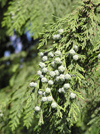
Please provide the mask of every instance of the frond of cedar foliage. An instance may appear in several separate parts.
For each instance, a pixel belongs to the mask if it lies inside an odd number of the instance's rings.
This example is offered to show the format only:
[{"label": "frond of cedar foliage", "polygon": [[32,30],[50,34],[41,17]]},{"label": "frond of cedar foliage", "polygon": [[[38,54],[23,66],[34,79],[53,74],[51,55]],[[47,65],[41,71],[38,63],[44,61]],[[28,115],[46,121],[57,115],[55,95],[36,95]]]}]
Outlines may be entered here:
[{"label": "frond of cedar foliage", "polygon": [[[74,78],[73,82],[70,84],[72,84],[74,91],[76,91],[81,92],[81,88],[76,87],[80,86],[84,83],[86,83],[87,82],[85,89],[87,94],[86,98],[89,94],[88,92],[89,88],[88,88],[90,85],[92,89],[93,88],[92,86],[94,86],[93,75],[92,76],[92,78],[90,78],[90,83],[88,83],[86,79],[86,75],[90,75],[88,77],[89,79],[92,70],[93,71],[95,72],[95,68],[98,66],[98,71],[99,69],[100,62],[98,59],[98,54],[100,53],[99,49],[99,45],[100,41],[99,42],[100,27],[99,29],[100,20],[98,19],[99,13],[100,7],[99,9],[100,4],[99,1],[95,1],[93,4],[91,1],[85,1],[82,8],[81,6],[79,10],[80,11],[76,11],[73,18],[73,13],[71,17],[71,13],[66,20],[66,18],[65,18],[57,23],[59,24],[55,26],[46,34],[48,35],[44,35],[44,38],[40,44],[40,46],[39,48],[45,44],[46,46],[47,44],[47,39],[52,38],[53,35],[56,34],[59,29],[65,27],[64,32],[65,33],[61,34],[62,38],[61,40],[53,44],[51,48],[47,51],[46,49],[46,52],[50,51],[54,52],[54,50],[61,50],[63,57],[62,59],[66,61],[66,65],[65,65],[67,68],[69,73],[71,74],[71,73],[77,76],[78,84],[75,80]],[[78,63],[75,64],[72,62],[71,61],[69,65],[69,57],[68,53],[70,49],[74,49],[73,48],[76,43],[79,47],[79,51],[77,52],[80,58],[80,62],[79,60]],[[94,121],[95,120],[90,130],[92,129],[93,131],[94,127],[99,123],[99,117],[97,117],[92,121]],[[97,87],[96,94],[98,95],[99,92]],[[43,130],[41,126],[41,134]],[[73,109],[68,112],[73,111],[74,113],[74,110]],[[100,130],[98,128],[97,133],[100,132],[98,131]],[[89,124],[91,124],[92,122],[91,120]],[[46,113],[45,115],[44,113],[44,119],[45,117]],[[47,120],[44,122],[47,123]],[[98,118],[98,120],[96,121],[97,118]],[[76,86],[76,82],[77,84],[77,86]],[[91,92],[91,88],[90,91],[89,92]],[[65,97],[68,98],[68,97],[69,96]],[[96,102],[95,105],[97,105]],[[64,26],[67,25],[66,27]],[[49,129],[48,127],[47,130]],[[75,72],[74,70],[75,68]],[[98,127],[99,128],[99,124]]]},{"label": "frond of cedar foliage", "polygon": [[[27,88],[28,83],[32,80],[33,76],[35,73],[37,69],[37,64],[39,61],[39,57],[35,57],[33,58],[32,56],[35,51],[36,54],[36,45],[32,47],[31,46],[31,50],[29,50],[29,54],[27,51],[27,53],[23,51],[21,53],[15,54],[11,54],[10,57],[4,57],[0,59],[0,64],[5,63],[1,66],[0,71],[1,74],[0,79],[1,83],[4,83],[8,85],[8,86],[4,88],[3,87],[1,91],[0,89],[0,107],[5,115],[5,117],[4,118],[0,118],[0,130],[2,129],[1,133],[2,132],[3,133],[9,130],[11,131],[10,127],[9,129],[10,124],[13,124],[12,129],[18,126],[18,124],[20,129],[20,126],[19,121],[21,124],[22,120],[21,122],[23,115],[24,107],[26,107],[26,100],[31,96],[27,94],[26,93],[28,89]],[[29,108],[29,104],[27,109],[31,111],[30,109],[31,108],[32,110],[32,103],[30,103],[31,107]],[[6,61],[7,62],[10,62],[10,65],[6,65]],[[8,123],[10,118],[12,118],[11,122],[9,123]],[[4,82],[5,76],[7,81],[5,81]],[[10,79],[8,78],[9,76],[10,74]],[[31,54],[30,55],[30,56],[27,55]],[[23,59],[23,61],[20,60]],[[34,124],[34,122],[31,123]],[[1,71],[4,70],[3,72]],[[17,129],[16,132],[17,134]],[[30,61],[31,59],[31,63]],[[3,120],[3,124],[2,122]],[[9,133],[11,133],[10,131]],[[8,81],[8,84],[7,83]],[[1,85],[2,87],[2,84]],[[30,95],[30,92],[29,93]],[[25,112],[26,114],[26,111]]]},{"label": "frond of cedar foliage", "polygon": [[[82,2],[80,7],[72,13],[61,19],[55,24],[51,26],[49,31],[46,31],[46,35],[45,33],[39,47],[40,48],[43,46],[48,44],[48,40],[50,39],[51,40],[53,35],[57,34],[59,29],[63,28],[64,32],[60,34],[61,38],[61,39],[54,41],[52,41],[52,47],[46,50],[43,50],[46,56],[51,50],[53,53],[57,50],[60,50],[62,52],[61,57],[62,63],[65,68],[66,68],[65,73],[68,73],[72,75],[70,83],[71,87],[65,94],[62,94],[58,93],[58,89],[60,88],[59,84],[54,84],[52,88],[51,95],[56,103],[57,103],[57,107],[56,109],[52,109],[50,105],[52,104],[46,102],[42,104],[41,100],[42,96],[38,95],[38,91],[41,90],[43,93],[48,85],[46,84],[41,84],[41,80],[36,74],[31,81],[38,82],[38,85],[36,89],[31,88],[27,87],[28,83],[26,83],[21,87],[20,85],[19,89],[16,89],[12,94],[10,98],[10,102],[9,102],[11,106],[10,113],[9,117],[10,121],[9,123],[13,131],[20,123],[20,119],[22,119],[24,123],[24,124],[28,129],[32,124],[36,117],[39,122],[34,128],[34,132],[43,134],[47,132],[48,130],[51,134],[54,133],[60,133],[64,134],[67,133],[71,134],[71,127],[79,121],[82,113],[82,98],[83,100],[82,93],[81,86],[84,85],[84,87],[86,94],[84,98],[89,94],[88,90],[92,90],[88,88],[89,86],[87,81],[87,77],[89,78],[91,75],[90,81],[90,85],[94,85],[92,72],[97,66],[100,62],[98,59],[99,49],[100,38],[99,37],[100,33],[100,29],[99,27],[100,21],[98,16],[100,16],[99,11],[100,2],[98,1],[92,3],[91,0],[86,0],[88,1]],[[79,57],[78,61],[73,61],[73,59],[69,54],[70,49],[74,49],[74,45],[77,45],[79,49],[76,53]],[[52,70],[51,63],[54,59],[55,57],[51,58],[50,58],[48,62],[46,62],[46,65],[49,71]],[[72,92],[76,94],[76,99],[72,100],[71,100],[69,96],[71,91]],[[37,106],[37,105],[41,107],[41,111],[37,114],[38,113],[34,112],[34,107]],[[50,75],[46,74],[47,79],[50,79]],[[98,94],[98,89],[97,92]]]},{"label": "frond of cedar foliage", "polygon": [[[58,49],[62,50],[63,48],[65,49],[69,47],[69,44],[71,47],[71,40],[73,43],[72,42],[72,47],[73,49],[73,44],[80,44],[77,46],[80,46],[80,49],[78,54],[80,54],[80,57],[85,57],[85,59],[82,59],[80,63],[83,68],[82,68],[78,66],[76,70],[80,72],[77,73],[78,79],[81,79],[83,78],[82,75],[83,75],[82,71],[83,69],[85,70],[84,77],[88,74],[89,76],[87,77],[90,77],[91,71],[94,71],[95,73],[95,69],[98,65],[98,71],[99,69],[100,61],[98,61],[97,56],[100,52],[99,51],[99,36],[100,32],[99,27],[100,21],[98,18],[99,14],[99,8],[100,4],[99,1],[93,4],[94,8],[92,6],[89,2],[88,0],[85,4],[84,2],[84,7],[81,7],[78,13],[76,12],[74,17],[68,18],[68,19],[67,23],[69,22],[69,26],[65,29],[64,30],[65,32],[67,28],[68,29],[67,32],[64,33],[64,35],[66,35],[64,39],[62,34],[62,38],[59,43],[61,45],[55,44],[52,46],[54,47],[47,51],[50,51],[58,48]],[[53,33],[54,32],[58,30],[60,28],[64,27],[63,25],[66,24],[66,21],[67,19],[63,18],[65,19],[60,21],[59,22],[55,29],[55,25],[47,35],[44,35],[44,38],[40,44],[40,47],[45,44],[47,44],[47,39],[51,37],[52,37]],[[91,80],[90,82],[91,84],[88,83],[87,80],[80,81],[80,80],[79,81],[80,86],[83,83],[83,85],[87,82],[85,89],[87,93],[87,97],[89,94],[87,91],[90,89],[88,88],[89,86],[92,88],[96,86],[93,80],[92,80],[94,75],[91,76],[93,77],[89,79]],[[94,129],[99,122],[99,117],[97,116],[95,119],[96,122],[94,122],[93,121],[92,130]],[[73,68],[71,68],[72,66],[71,64],[68,68],[68,60],[66,60],[67,62],[67,66],[69,71],[72,71],[69,73],[72,73]],[[98,92],[96,94],[97,96],[99,92],[98,87],[97,90],[94,92]],[[81,92],[81,88],[76,88],[80,91],[78,92]],[[90,9],[90,11],[86,10],[86,8]],[[97,134],[99,131],[100,130],[97,130]],[[92,122],[92,121],[89,123],[90,125]],[[88,11],[89,12],[84,12],[84,11]],[[81,75],[78,73],[81,72]],[[98,119],[97,121],[96,121],[97,117]],[[91,92],[91,88],[90,91],[88,92]],[[79,21],[79,22],[77,21],[78,19]],[[77,30],[78,32],[78,33],[76,32]],[[76,67],[78,65],[77,63]],[[96,76],[98,76],[97,73]],[[96,102],[95,105],[97,105]],[[61,23],[63,24],[62,26]],[[68,56],[67,53],[66,55]],[[99,129],[99,124],[98,127]],[[42,130],[41,133],[43,130],[42,128]],[[87,14],[87,18],[86,16]],[[93,126],[94,124],[94,128]],[[65,56],[65,53],[64,54]],[[75,64],[74,65],[75,67]],[[80,70],[77,70],[78,69]],[[74,73],[75,75],[75,72]],[[84,81],[84,84],[83,82]],[[93,97],[94,99],[94,96]],[[99,99],[99,96],[98,97]],[[91,99],[90,100],[91,102]],[[44,115],[45,117],[45,114]]]},{"label": "frond of cedar foliage", "polygon": [[[61,1],[62,0],[55,1],[57,0],[42,0],[44,1],[38,0],[14,0],[8,4],[10,4],[10,5],[7,12],[4,14],[4,18],[2,24],[2,26],[6,26],[8,30],[8,35],[13,35],[13,30],[14,30],[19,33],[23,33],[23,31],[28,30],[33,34],[31,35],[35,38],[37,38],[41,37],[41,33],[42,33],[47,29],[48,29],[51,24],[51,23],[56,22],[57,19],[60,18],[61,18],[65,15],[73,11],[73,10],[76,7],[74,2],[78,3],[77,2],[77,1],[66,0],[68,1],[63,0]],[[68,7],[70,8],[65,8]]]},{"label": "frond of cedar foliage", "polygon": [[2,0],[4,1],[0,0],[0,43],[5,40],[6,32],[6,28],[2,27],[4,28],[2,28],[1,24],[3,20],[3,15],[7,10],[7,8],[8,0]]},{"label": "frond of cedar foliage", "polygon": [[99,128],[100,124],[99,126],[100,122],[100,115],[99,117],[100,111],[100,103],[99,105],[100,99],[100,70],[99,65],[100,67],[100,62],[99,62],[96,68],[93,68],[91,74],[90,73],[88,78],[88,76],[86,76],[87,82],[84,83],[81,87],[82,91],[80,92],[84,92],[83,93],[86,98],[85,101],[86,99],[86,103],[83,104],[85,104],[83,109],[84,113],[82,116],[84,124],[85,131],[83,132],[86,132],[88,134],[95,134],[93,133],[98,134],[100,131],[100,126]]}]

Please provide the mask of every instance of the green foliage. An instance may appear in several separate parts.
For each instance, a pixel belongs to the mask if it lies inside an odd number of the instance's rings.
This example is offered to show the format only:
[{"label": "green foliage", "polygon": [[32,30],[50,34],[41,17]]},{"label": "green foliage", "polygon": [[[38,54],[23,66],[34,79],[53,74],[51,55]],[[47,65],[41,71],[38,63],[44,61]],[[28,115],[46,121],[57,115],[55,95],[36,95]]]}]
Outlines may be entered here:
[{"label": "green foliage", "polygon": [[[37,0],[14,0],[8,4],[10,4],[10,5],[7,12],[3,15],[5,16],[3,21],[2,26],[7,26],[8,31],[8,35],[12,35],[13,33],[13,29],[19,33],[22,34],[25,29],[30,31],[33,35],[31,35],[35,38],[37,38],[41,37],[41,33],[45,32],[46,28],[47,30],[51,24],[56,21],[57,18],[61,18],[65,15],[72,11],[75,7],[71,6],[74,5],[75,5],[73,1],[67,0],[68,1],[62,0],[63,1],[59,0],[58,1],[54,0],[43,0],[45,1]],[[71,8],[65,8],[69,6]]]},{"label": "green foliage", "polygon": [[[99,108],[100,96],[99,94],[100,90],[99,92],[100,82],[100,77],[99,79],[100,74],[100,70],[97,70],[97,68],[95,68],[93,69],[91,74],[90,75],[89,73],[90,77],[86,76],[87,81],[85,84],[84,82],[81,88],[83,93],[84,91],[84,96],[87,98],[85,99],[86,101],[84,105],[84,115],[82,115],[84,119],[84,123],[86,134],[91,134],[89,133],[94,134],[94,133],[98,134],[100,131],[99,126],[100,116],[99,118],[100,106]],[[99,63],[100,65],[100,62]]]},{"label": "green foliage", "polygon": [[[46,31],[42,36],[42,38],[38,48],[48,59],[47,61],[42,55],[42,60],[45,64],[48,71],[44,74],[40,62],[39,64],[40,68],[39,68],[42,72],[43,76],[47,78],[47,81],[52,80],[54,84],[50,86],[47,82],[44,82],[40,74],[40,78],[35,71],[30,78],[29,74],[32,68],[30,70],[29,64],[20,71],[18,69],[18,64],[13,65],[11,70],[13,74],[9,82],[10,86],[14,90],[9,94],[9,98],[3,103],[3,109],[9,105],[9,110],[7,118],[9,120],[9,124],[13,132],[19,126],[23,124],[23,128],[27,126],[27,129],[33,128],[30,133],[43,134],[47,133],[52,134],[58,133],[59,134],[78,134],[76,133],[85,134],[99,134],[100,130],[100,115],[99,117],[100,109],[99,104],[100,100],[99,91],[100,84],[100,79],[98,79],[100,75],[100,61],[98,55],[100,52],[100,36],[100,4],[99,0],[93,0],[95,1],[87,0],[81,1],[79,6],[74,12],[67,15],[61,16],[64,18],[59,18],[57,22],[51,24],[53,18],[50,18],[51,13],[52,14],[56,12],[48,12],[50,9],[50,5],[48,9],[48,2],[52,3],[56,1],[46,1],[45,8],[42,8],[42,2],[34,1],[34,5],[38,3],[41,6],[37,7],[34,6],[35,11],[31,12],[33,6],[30,1],[25,1],[21,0],[17,2],[15,1],[12,2],[4,19],[3,25],[6,25],[10,28],[8,33],[11,33],[13,29],[18,30],[18,32],[21,32],[23,26],[25,23],[25,27],[29,28],[34,25],[32,32],[35,32],[35,28],[37,23],[40,19],[46,22],[48,19],[47,30],[43,26],[45,25],[41,23],[38,24],[36,32],[33,36],[35,38],[39,37],[38,33]],[[52,78],[51,71],[60,70],[59,73],[63,75],[70,74],[71,78],[69,81],[69,79],[63,80],[63,77],[56,81],[57,76]],[[15,12],[19,3],[19,5],[25,4],[26,11],[20,12],[22,21],[21,22],[20,17],[16,23],[19,11]],[[13,4],[13,13],[10,14],[13,15],[14,22],[11,28],[11,19],[8,14],[12,9]],[[43,101],[44,97],[48,98],[48,96],[52,97],[51,101]],[[47,18],[41,18],[40,12],[46,14]],[[45,93],[48,86],[51,90],[50,93]],[[66,69],[63,71],[59,69],[60,65],[61,65]],[[30,81],[37,83],[37,86],[31,85]],[[66,83],[71,86],[66,89],[64,86]],[[31,22],[31,26],[29,27],[29,22],[27,21],[30,17]],[[49,53],[52,51],[53,55],[50,59]],[[53,61],[56,61],[55,66],[51,66]],[[62,92],[58,89],[64,87],[64,91]],[[59,51],[62,53],[57,55],[55,51]],[[34,14],[38,9],[40,14]],[[58,34],[59,29],[64,31]],[[52,5],[56,6],[60,1]],[[36,16],[37,18],[34,23],[33,20]],[[41,109],[35,109],[37,105]],[[8,26],[6,19],[10,20],[9,21]],[[60,61],[54,59],[56,58],[60,58]],[[55,15],[58,17],[58,10]],[[37,58],[36,60],[34,64],[37,65]],[[43,91],[40,96],[39,91]],[[24,18],[24,14],[26,13],[26,18]],[[4,110],[4,114],[6,115],[6,110]],[[43,29],[39,28],[41,24],[41,26]],[[33,69],[36,71],[37,67]],[[51,104],[55,101],[54,105]],[[32,67],[33,62],[31,62]],[[19,8],[22,10],[22,7]],[[56,9],[56,7],[53,8]],[[40,10],[43,9],[43,11]]]},{"label": "green foliage", "polygon": [[[66,68],[67,69],[69,74],[72,74],[76,76],[72,78],[70,83],[72,88],[68,92],[73,91],[76,95],[77,93],[77,98],[81,98],[79,92],[81,92],[81,88],[78,87],[87,82],[86,75],[87,75],[88,79],[90,76],[89,73],[92,74],[91,71],[92,71],[96,68],[98,64],[100,64],[98,60],[99,48],[100,39],[99,38],[100,32],[99,23],[100,21],[98,17],[100,15],[99,13],[99,9],[98,7],[100,6],[99,1],[97,3],[93,3],[90,1],[86,1],[81,4],[83,5],[79,7],[78,11],[75,12],[62,19],[57,23],[53,25],[49,32],[45,35],[40,44],[39,48],[43,46],[43,45],[47,45],[47,40],[52,38],[53,35],[57,34],[57,32],[60,28],[64,28],[64,32],[61,35],[61,39],[56,41],[56,45],[54,41],[54,43],[50,49],[50,50],[44,52],[48,53],[48,51],[56,52],[54,51],[59,49],[62,53],[61,57],[63,64]],[[79,108],[78,108],[81,103],[76,101],[75,101],[73,106],[73,103],[68,101],[69,94],[65,95],[66,101],[70,103],[66,106],[66,109],[70,118],[70,122],[67,122],[69,126],[74,124],[73,117],[76,121],[78,120],[76,115],[78,114]],[[71,55],[70,57],[69,53],[72,48],[73,50],[75,45],[77,45],[79,49],[76,53],[79,57],[78,61],[73,61]],[[95,127],[100,127],[95,125],[99,124],[99,117],[100,116],[96,116],[94,120],[94,117],[93,120],[88,123],[89,125],[93,123],[89,130],[91,130],[90,134]],[[56,89],[53,86],[53,90],[55,90],[56,90],[56,94],[54,94],[54,91],[52,91],[52,94],[57,103],[62,106],[58,106],[58,109],[63,109],[63,105],[58,103],[59,102],[56,97],[60,98],[59,94],[57,94],[57,91],[58,87],[56,87]],[[93,80],[93,74],[91,79],[92,84],[87,84],[91,85],[91,89],[94,84]],[[55,57],[51,59],[49,59],[49,64],[53,61]],[[64,132],[63,132],[64,128],[62,128],[60,133],[66,133],[68,131]],[[46,65],[49,70],[50,70],[49,66],[51,65],[47,64]],[[87,95],[89,95],[88,90],[90,89],[86,89]],[[97,88],[97,96],[98,94],[99,90]],[[44,119],[45,117],[48,114],[44,114]],[[63,115],[68,114],[66,113],[61,114]],[[64,95],[63,98],[63,103],[64,103]],[[57,110],[56,112],[57,114],[59,110]],[[50,118],[54,118],[51,115]],[[98,129],[96,133],[98,133],[99,129]],[[68,110],[68,105],[70,107]],[[72,113],[70,117],[70,115],[71,111]],[[95,97],[92,94],[93,98]],[[45,91],[43,87],[43,91]],[[47,74],[46,77],[48,78]],[[42,109],[44,109],[43,106]],[[48,120],[44,121],[47,122],[47,121]],[[97,101],[96,104],[97,106]],[[51,124],[54,122],[50,123]]]},{"label": "green foliage", "polygon": [[6,5],[7,1],[8,0],[2,0],[4,1],[0,0],[1,6],[4,7]]},{"label": "green foliage", "polygon": [[[33,59],[33,53],[37,54],[37,49],[36,51],[37,45],[34,45],[28,52],[22,51],[21,53],[15,54],[11,54],[11,56],[9,57],[2,57],[0,60],[0,64],[2,65],[0,68],[0,74],[1,72],[0,79],[1,86],[0,95],[0,111],[2,108],[2,111],[5,116],[5,119],[3,116],[2,121],[0,118],[0,129],[2,128],[1,134],[2,133],[12,133],[10,128],[8,127],[11,126],[12,126],[12,130],[18,125],[19,125],[19,134],[22,127],[20,128],[19,121],[20,123],[22,122],[21,120],[23,111],[25,111],[26,112],[24,107],[26,107],[26,105],[25,103],[28,98],[28,96],[30,97],[30,92],[29,95],[27,94],[27,86],[28,84],[31,80],[37,69],[37,63],[39,62],[39,58],[38,57],[34,57]],[[15,133],[17,133],[18,132],[17,129]],[[9,62],[9,66],[8,64],[5,64]],[[9,121],[11,119],[12,119],[10,122]],[[9,126],[8,123],[8,121],[9,122]],[[28,107],[29,109],[29,106]]]},{"label": "green foliage", "polygon": [[5,40],[6,33],[6,29],[1,27],[1,24],[3,19],[3,15],[7,9],[7,5],[8,3],[7,2],[9,1],[5,0],[0,0],[0,45],[1,43],[1,42]]}]

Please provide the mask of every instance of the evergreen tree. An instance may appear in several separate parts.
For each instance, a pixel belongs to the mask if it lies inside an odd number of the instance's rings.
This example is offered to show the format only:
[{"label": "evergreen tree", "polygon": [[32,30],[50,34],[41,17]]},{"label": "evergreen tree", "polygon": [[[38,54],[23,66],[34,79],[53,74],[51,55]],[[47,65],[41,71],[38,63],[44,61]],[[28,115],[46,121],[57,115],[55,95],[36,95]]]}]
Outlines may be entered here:
[{"label": "evergreen tree", "polygon": [[[5,117],[0,120],[6,123],[6,117],[13,132],[20,124],[27,127],[29,133],[44,134],[56,134],[54,133],[63,134],[85,134],[99,134],[100,130],[100,126],[99,124],[100,120],[99,115],[99,94],[100,58],[100,41],[99,37],[100,31],[100,18],[99,20],[100,12],[100,0],[82,0],[77,8],[72,13],[65,15],[61,18],[60,18],[51,25],[50,20],[46,26],[48,26],[47,30],[42,29],[41,31],[45,33],[41,36],[42,38],[38,48],[40,51],[39,56],[41,57],[41,61],[39,64],[39,69],[30,82],[25,83],[17,89],[11,92],[11,94],[3,108],[5,108],[4,113]],[[23,25],[27,19],[21,23],[19,28],[15,27],[15,22],[12,23],[14,24],[11,28],[11,23],[8,24],[10,34],[13,28],[19,32],[20,32]],[[7,21],[5,17],[3,24],[6,25]],[[40,36],[36,33],[35,38]],[[36,31],[33,27],[32,32]],[[9,109],[9,112],[6,112],[6,110]],[[41,32],[37,30],[39,34],[40,33]],[[11,3],[15,4],[14,1]],[[11,11],[10,6],[9,11]],[[10,116],[7,118],[8,114]]]}]

